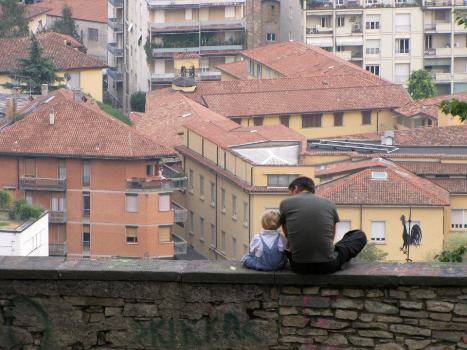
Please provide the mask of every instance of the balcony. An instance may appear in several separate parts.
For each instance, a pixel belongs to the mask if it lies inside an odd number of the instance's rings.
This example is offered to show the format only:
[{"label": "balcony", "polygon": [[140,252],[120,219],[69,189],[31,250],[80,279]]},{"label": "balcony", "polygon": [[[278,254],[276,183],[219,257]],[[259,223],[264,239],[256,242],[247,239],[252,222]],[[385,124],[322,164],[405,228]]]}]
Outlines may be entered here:
[{"label": "balcony", "polygon": [[335,52],[336,56],[340,57],[341,59],[348,60],[348,61],[351,60],[352,54],[352,52],[350,51],[341,51],[339,52]]},{"label": "balcony", "polygon": [[111,68],[107,69],[107,74],[113,81],[118,82],[122,82],[123,80],[123,73],[117,69],[115,68]]},{"label": "balcony", "polygon": [[67,219],[67,215],[66,211],[49,211],[49,223],[53,223],[58,224],[66,223]]},{"label": "balcony", "polygon": [[312,10],[321,9],[332,9],[333,7],[333,3],[330,1],[329,1],[309,0],[307,1],[306,2],[306,9],[314,9]]},{"label": "balcony", "polygon": [[463,56],[461,57],[467,56],[467,47],[454,47],[453,52],[454,50],[454,56]]},{"label": "balcony", "polygon": [[220,80],[221,78],[221,72],[216,70],[202,70],[198,72],[200,80],[208,81],[207,80],[211,81],[216,80]]},{"label": "balcony", "polygon": [[309,37],[306,39],[306,43],[309,45],[313,45],[321,47],[333,47],[333,38],[331,37]]},{"label": "balcony", "polygon": [[108,18],[108,26],[114,30],[116,32],[123,32],[123,24],[122,20],[120,20],[116,18]]},{"label": "balcony", "polygon": [[245,2],[245,0],[201,0],[194,2],[191,0],[147,0],[148,5],[152,9],[179,9],[204,7],[227,6],[234,6],[243,5]]},{"label": "balcony", "polygon": [[118,48],[116,43],[109,43],[108,46],[108,50],[113,56],[118,57],[123,57],[123,48]]},{"label": "balcony", "polygon": [[322,35],[320,34],[328,35],[332,35],[333,31],[333,28],[331,27],[323,27],[316,25],[318,26],[311,27],[307,27],[306,30],[306,34],[309,35]]},{"label": "balcony", "polygon": [[453,5],[453,1],[451,0],[422,0],[422,6],[427,7],[448,7]]},{"label": "balcony", "polygon": [[133,178],[127,179],[127,185],[128,189],[141,190],[170,190],[168,191],[177,190],[184,190],[186,187],[187,178],[183,177],[178,178],[167,178],[155,179]]},{"label": "balcony", "polygon": [[109,3],[113,6],[117,8],[123,8],[123,0],[108,0]]},{"label": "balcony", "polygon": [[171,73],[152,73],[151,76],[151,81],[156,82],[165,82],[170,83],[175,77],[175,73],[173,72],[169,72]]},{"label": "balcony", "polygon": [[19,182],[19,187],[22,191],[26,190],[45,191],[55,191],[60,192],[66,190],[66,179],[41,178],[35,177],[27,177],[23,176],[25,177],[20,177]]},{"label": "balcony", "polygon": [[435,73],[433,74],[436,81],[437,82],[444,83],[442,82],[447,83],[451,82],[451,73]]},{"label": "balcony", "polygon": [[167,31],[172,32],[182,31],[216,30],[220,31],[224,30],[241,29],[245,29],[245,19],[232,19],[226,18],[221,20],[192,21],[173,22],[155,23],[151,23],[151,30],[156,33],[158,32],[162,33]]},{"label": "balcony", "polygon": [[450,56],[452,51],[453,50],[449,47],[443,47],[441,48],[436,48],[436,56]]},{"label": "balcony", "polygon": [[337,37],[336,40],[336,45],[339,46],[362,46],[363,44],[363,37],[361,36],[351,36],[349,37]]},{"label": "balcony", "polygon": [[460,73],[454,72],[453,77],[455,82],[467,82],[467,73],[465,72],[458,72]]},{"label": "balcony", "polygon": [[174,211],[174,222],[177,223],[182,223],[186,222],[187,218],[187,213],[188,213],[187,209],[186,209],[179,205],[175,203],[172,203],[172,208]]},{"label": "balcony", "polygon": [[49,243],[49,256],[66,256],[67,254],[67,243]]}]

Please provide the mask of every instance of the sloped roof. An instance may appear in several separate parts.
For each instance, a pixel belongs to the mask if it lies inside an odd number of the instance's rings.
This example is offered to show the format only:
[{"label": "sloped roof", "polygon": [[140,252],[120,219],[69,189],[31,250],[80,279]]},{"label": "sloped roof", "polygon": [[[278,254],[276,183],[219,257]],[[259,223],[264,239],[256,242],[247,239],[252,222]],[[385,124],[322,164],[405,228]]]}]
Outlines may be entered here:
[{"label": "sloped roof", "polygon": [[222,64],[216,66],[216,68],[223,72],[224,72],[238,79],[248,79],[248,77],[246,61],[242,60],[244,61],[240,61]]},{"label": "sloped roof", "polygon": [[467,163],[448,163],[428,161],[396,161],[397,164],[414,173],[418,175],[458,175],[467,176]]},{"label": "sloped roof", "polygon": [[[31,19],[42,14],[50,12],[51,10],[52,9],[40,6],[26,6],[25,9],[25,18],[27,19]],[[1,9],[0,12],[1,14]]]},{"label": "sloped roof", "polygon": [[[98,68],[105,68],[107,65],[103,62],[80,51],[79,48],[84,47],[78,41],[67,35],[51,32],[38,34],[37,38],[43,49],[43,53],[44,57],[48,58],[53,62],[57,69],[61,71],[68,70],[74,70]],[[12,73],[17,67],[19,63],[19,59],[28,57],[31,40],[29,37],[19,37],[17,38],[8,38],[0,39],[0,73]]]},{"label": "sloped roof", "polygon": [[61,17],[62,13],[62,9],[67,4],[71,9],[73,18],[75,19],[96,22],[107,23],[108,9],[107,11],[108,1],[106,0],[43,0],[40,2],[32,5],[28,5],[28,7],[46,7],[50,9],[48,15]]},{"label": "sloped roof", "polygon": [[[360,171],[323,184],[318,186],[317,190],[317,194],[329,199],[338,205],[392,205],[403,206],[407,205],[416,206],[445,206],[449,205],[449,192],[443,188],[398,166],[393,163],[385,161],[372,168],[364,169]],[[377,180],[372,178],[372,172],[387,172],[387,180]]]},{"label": "sloped roof", "polygon": [[467,178],[430,178],[430,181],[445,189],[451,193],[460,194],[467,194]]},{"label": "sloped roof", "polygon": [[440,105],[443,100],[449,100],[455,98],[463,101],[467,101],[467,92],[463,92],[461,93],[455,93],[457,94],[439,96],[423,99],[417,100],[409,103],[395,110],[398,113],[407,117],[413,117],[422,114],[437,120],[439,111]]},{"label": "sloped roof", "polygon": [[[61,89],[43,97],[39,98],[29,104],[22,112],[23,118],[5,127],[0,130],[0,154],[9,154],[57,157],[115,159],[152,159],[174,155],[172,151],[153,141],[133,128],[105,113],[93,101],[75,102],[72,91]],[[49,116],[52,112],[55,117],[55,123],[49,124]]]}]

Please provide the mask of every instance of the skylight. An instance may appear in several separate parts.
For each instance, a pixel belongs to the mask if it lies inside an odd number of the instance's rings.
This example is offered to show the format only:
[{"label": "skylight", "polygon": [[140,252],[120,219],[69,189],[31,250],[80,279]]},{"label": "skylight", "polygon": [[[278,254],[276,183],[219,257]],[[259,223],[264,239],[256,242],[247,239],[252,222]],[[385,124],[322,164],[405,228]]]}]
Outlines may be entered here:
[{"label": "skylight", "polygon": [[388,178],[388,174],[387,172],[379,171],[373,171],[371,174],[372,179],[377,180],[387,180]]}]

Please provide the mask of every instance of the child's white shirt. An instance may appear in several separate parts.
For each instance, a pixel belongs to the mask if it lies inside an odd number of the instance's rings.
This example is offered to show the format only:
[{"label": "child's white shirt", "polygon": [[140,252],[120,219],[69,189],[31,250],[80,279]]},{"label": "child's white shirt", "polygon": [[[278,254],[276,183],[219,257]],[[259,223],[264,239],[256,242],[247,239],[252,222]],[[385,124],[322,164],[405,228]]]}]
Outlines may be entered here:
[{"label": "child's white shirt", "polygon": [[272,247],[277,236],[279,233],[280,237],[278,244],[278,249],[280,252],[284,251],[284,247],[286,246],[287,242],[287,238],[278,231],[276,230],[262,230],[259,234],[255,234],[250,244],[250,253],[254,254],[258,258],[262,256],[263,252],[263,244],[261,240],[260,235],[261,235],[266,245],[270,248]]}]

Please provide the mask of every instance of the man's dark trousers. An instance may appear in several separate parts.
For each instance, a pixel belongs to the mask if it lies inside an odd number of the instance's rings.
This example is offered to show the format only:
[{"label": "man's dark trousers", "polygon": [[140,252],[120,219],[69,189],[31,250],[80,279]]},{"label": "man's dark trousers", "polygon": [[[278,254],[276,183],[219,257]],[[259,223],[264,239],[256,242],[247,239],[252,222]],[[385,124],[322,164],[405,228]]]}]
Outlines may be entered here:
[{"label": "man's dark trousers", "polygon": [[320,263],[302,263],[294,262],[290,253],[291,252],[286,252],[288,258],[290,262],[291,267],[294,272],[302,274],[329,274],[340,270],[343,265],[351,259],[357,256],[367,243],[367,239],[365,233],[360,230],[351,230],[345,234],[341,240],[335,244],[335,252],[336,258],[332,261]]}]

